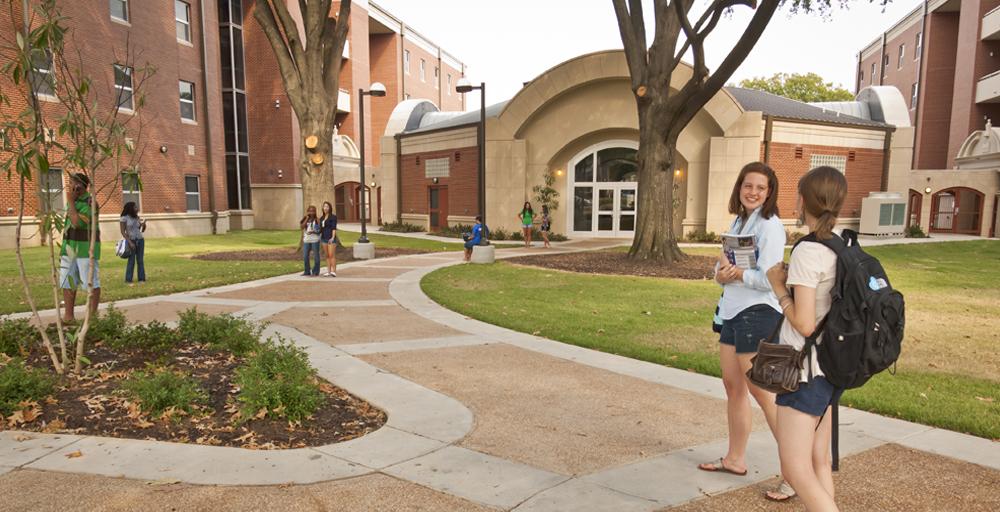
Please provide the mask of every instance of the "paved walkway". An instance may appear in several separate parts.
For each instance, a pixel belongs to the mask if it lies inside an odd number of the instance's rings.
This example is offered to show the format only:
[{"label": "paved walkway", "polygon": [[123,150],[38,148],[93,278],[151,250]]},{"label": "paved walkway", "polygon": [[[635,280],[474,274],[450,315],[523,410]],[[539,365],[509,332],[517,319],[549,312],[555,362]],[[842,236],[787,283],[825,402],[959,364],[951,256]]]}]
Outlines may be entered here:
[{"label": "paved walkway", "polygon": [[[461,262],[459,253],[439,253],[344,264],[335,279],[284,276],[194,292],[125,301],[118,304],[133,321],[176,320],[177,313],[192,305],[214,312],[234,312],[270,322],[268,334],[281,336],[303,347],[322,376],[386,410],[389,422],[377,432],[345,443],[295,450],[262,451],[137,440],[0,431],[0,509],[96,509],[123,510],[140,505],[150,509],[242,509],[263,508],[359,510],[587,510],[649,511],[685,504],[692,511],[774,477],[778,470],[775,444],[758,413],[748,452],[749,476],[741,477],[694,471],[694,465],[725,453],[725,395],[719,379],[564,344],[472,320],[434,304],[420,291],[419,279],[435,269]],[[954,471],[977,475],[978,489],[996,489],[1000,482],[1000,443],[848,409],[841,414],[842,453],[853,476],[871,467],[850,462],[891,448],[894,465],[877,464],[887,474],[913,474],[946,464]],[[580,240],[545,252],[550,254],[612,246],[616,241]],[[914,490],[910,502],[891,502],[913,511],[930,502]],[[89,489],[86,499],[50,498],[78,488]],[[500,258],[539,253],[538,249],[502,249]],[[966,505],[989,504],[964,497]],[[935,479],[919,492],[927,494]]]}]

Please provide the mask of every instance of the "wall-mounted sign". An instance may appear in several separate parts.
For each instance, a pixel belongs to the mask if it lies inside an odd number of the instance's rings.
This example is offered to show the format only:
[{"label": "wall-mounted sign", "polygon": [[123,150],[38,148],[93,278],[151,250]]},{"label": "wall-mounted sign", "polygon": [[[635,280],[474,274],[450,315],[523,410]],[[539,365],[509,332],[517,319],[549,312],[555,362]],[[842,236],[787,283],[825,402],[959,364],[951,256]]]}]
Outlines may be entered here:
[{"label": "wall-mounted sign", "polygon": [[445,178],[449,177],[450,169],[450,158],[439,158],[437,159],[429,159],[425,160],[425,178]]}]

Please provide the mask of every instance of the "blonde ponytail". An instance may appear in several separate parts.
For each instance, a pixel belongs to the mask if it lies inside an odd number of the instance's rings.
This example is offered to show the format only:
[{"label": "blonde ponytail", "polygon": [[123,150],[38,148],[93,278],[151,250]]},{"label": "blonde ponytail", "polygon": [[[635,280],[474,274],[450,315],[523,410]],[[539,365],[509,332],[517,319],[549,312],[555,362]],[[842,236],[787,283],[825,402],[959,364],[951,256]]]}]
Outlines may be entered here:
[{"label": "blonde ponytail", "polygon": [[831,238],[847,193],[847,182],[842,172],[832,167],[826,166],[821,166],[811,170],[800,179],[798,187],[799,193],[802,199],[802,209],[816,219],[815,234],[817,239],[823,240]]}]

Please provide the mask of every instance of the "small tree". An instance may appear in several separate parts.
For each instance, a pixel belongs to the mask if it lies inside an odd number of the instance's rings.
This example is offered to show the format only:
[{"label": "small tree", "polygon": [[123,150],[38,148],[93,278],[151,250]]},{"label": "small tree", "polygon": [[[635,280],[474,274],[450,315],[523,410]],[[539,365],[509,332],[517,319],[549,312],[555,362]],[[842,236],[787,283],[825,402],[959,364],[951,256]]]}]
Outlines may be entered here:
[{"label": "small tree", "polygon": [[334,171],[331,155],[332,137],[334,132],[339,91],[339,76],[350,16],[351,0],[341,0],[337,18],[330,16],[332,0],[300,0],[297,4],[302,23],[300,28],[290,13],[285,0],[259,0],[254,7],[254,17],[262,28],[275,54],[286,93],[298,120],[301,135],[300,146],[300,162],[304,204],[320,204],[334,191]]},{"label": "small tree", "polygon": [[776,73],[769,78],[759,77],[741,80],[739,87],[764,91],[780,96],[804,102],[850,101],[855,98],[851,92],[831,82],[825,82],[821,76],[812,72],[803,74]]},{"label": "small tree", "polygon": [[[746,58],[781,5],[789,5],[791,12],[829,9],[832,0],[710,0],[700,15],[691,11],[695,0],[653,0],[654,30],[652,42],[648,45],[642,0],[612,0],[629,70],[638,113],[639,138],[638,163],[638,206],[636,231],[629,255],[634,258],[672,262],[684,257],[677,244],[673,224],[672,200],[674,165],[677,161],[677,143],[680,133],[722,87]],[[737,41],[716,69],[711,73],[706,64],[705,41],[725,14],[739,7],[750,8],[755,12]],[[692,76],[677,90],[671,90],[673,72],[690,49],[693,59]],[[890,0],[878,0],[883,6]]]},{"label": "small tree", "polygon": [[543,175],[544,185],[535,185],[532,189],[535,195],[534,201],[543,205],[547,205],[550,211],[555,211],[559,206],[558,198],[560,194],[554,187],[556,181],[556,177],[550,169]]},{"label": "small tree", "polygon": [[[139,115],[143,102],[144,81],[153,73],[148,67],[137,70],[127,44],[124,55],[114,55],[113,63],[130,73],[133,89],[130,102],[135,114],[122,116],[123,92],[108,82],[103,93],[94,86],[97,82],[84,66],[84,60],[78,49],[71,54],[66,45],[68,30],[54,0],[43,0],[32,8],[24,1],[19,14],[16,0],[6,0],[12,24],[13,40],[3,39],[0,51],[6,62],[0,70],[15,86],[25,106],[19,113],[10,112],[11,103],[8,93],[0,92],[0,107],[7,107],[2,116],[4,136],[0,168],[9,180],[14,176],[18,181],[18,212],[15,247],[21,284],[43,344],[57,373],[62,374],[72,361],[74,371],[79,372],[85,359],[84,344],[92,312],[87,306],[83,323],[66,339],[61,319],[59,271],[54,244],[49,244],[49,277],[55,306],[59,350],[58,354],[41,320],[25,268],[22,250],[22,232],[29,182],[46,183],[51,167],[61,167],[65,173],[83,173],[91,183],[92,210],[90,222],[89,275],[80,277],[87,281],[87,305],[93,298],[93,265],[100,210],[116,190],[122,169],[134,169],[135,160],[141,153],[126,136],[141,137]],[[52,241],[54,231],[64,225],[65,218],[48,203],[48,198],[42,195],[39,206],[39,231]],[[41,109],[39,97],[42,92],[56,99],[59,112],[55,120],[57,128],[50,126]],[[75,343],[75,353],[70,357],[68,342]],[[23,26],[16,26],[19,16]]]}]

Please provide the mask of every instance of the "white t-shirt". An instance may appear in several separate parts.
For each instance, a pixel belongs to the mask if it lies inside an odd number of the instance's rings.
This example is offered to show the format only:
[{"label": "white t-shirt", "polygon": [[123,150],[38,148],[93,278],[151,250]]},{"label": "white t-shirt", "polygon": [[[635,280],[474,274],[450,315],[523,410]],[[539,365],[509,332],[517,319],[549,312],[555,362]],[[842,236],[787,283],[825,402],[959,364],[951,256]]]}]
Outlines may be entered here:
[{"label": "white t-shirt", "polygon": [[[791,254],[786,285],[791,286],[815,288],[816,292],[816,303],[815,312],[817,326],[830,310],[832,299],[830,293],[835,282],[837,258],[835,252],[818,242],[801,242]],[[801,351],[805,344],[805,337],[800,333],[786,320],[782,325],[780,333],[780,343],[793,346]],[[819,367],[815,349],[811,355],[813,376],[824,375]],[[800,380],[804,382],[808,380],[808,372],[803,370]],[[816,342],[821,343],[821,335]]]},{"label": "white t-shirt", "polygon": [[315,220],[313,221],[307,221],[305,229],[303,231],[303,243],[316,243],[320,241],[321,229],[319,222]]}]

